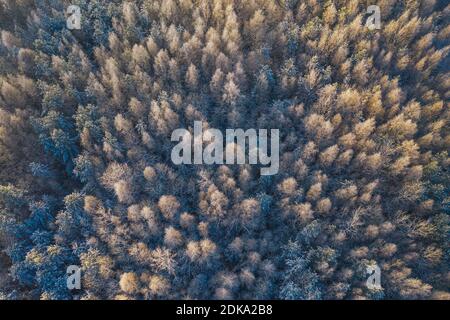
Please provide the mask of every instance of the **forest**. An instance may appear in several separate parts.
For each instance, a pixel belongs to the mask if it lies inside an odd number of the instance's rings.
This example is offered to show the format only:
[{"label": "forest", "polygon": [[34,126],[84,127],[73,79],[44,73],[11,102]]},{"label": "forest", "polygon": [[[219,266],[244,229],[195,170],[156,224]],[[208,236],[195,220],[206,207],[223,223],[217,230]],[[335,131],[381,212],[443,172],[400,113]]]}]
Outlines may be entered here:
[{"label": "forest", "polygon": [[[450,3],[444,0],[0,0],[0,300],[288,299],[293,300],[431,299],[450,300],[450,57]],[[193,133],[194,122],[202,122],[204,129],[279,129],[279,169],[275,175],[261,175],[261,164],[176,164],[171,161],[172,132],[181,127]],[[68,289],[66,269],[73,264],[81,269],[81,289]],[[380,28],[367,28],[368,6],[380,8]],[[381,286],[367,286],[367,268],[380,267]],[[71,4],[80,7],[80,28],[68,28]]]}]

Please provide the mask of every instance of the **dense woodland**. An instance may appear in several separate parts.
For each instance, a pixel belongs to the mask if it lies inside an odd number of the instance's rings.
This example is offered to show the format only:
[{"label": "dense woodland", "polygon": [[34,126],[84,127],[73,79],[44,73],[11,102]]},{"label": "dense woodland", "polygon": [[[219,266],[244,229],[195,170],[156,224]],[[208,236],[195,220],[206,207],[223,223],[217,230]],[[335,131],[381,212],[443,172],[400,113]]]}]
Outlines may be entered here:
[{"label": "dense woodland", "polygon": [[[70,0],[0,0],[0,299],[450,299],[449,194],[450,107],[450,6],[446,0],[383,0],[377,1],[339,0],[146,0],[130,1]],[[174,128],[192,128],[195,120],[211,128],[280,128],[280,169],[277,175],[261,176],[258,165],[173,165],[170,156]],[[66,267],[79,264],[82,271],[82,290],[70,291],[66,285]],[[71,4],[79,5],[82,13],[81,30],[68,30],[66,8]],[[381,29],[369,30],[365,24],[369,4],[381,7]],[[381,268],[382,289],[368,289],[366,267],[376,264]]]}]

